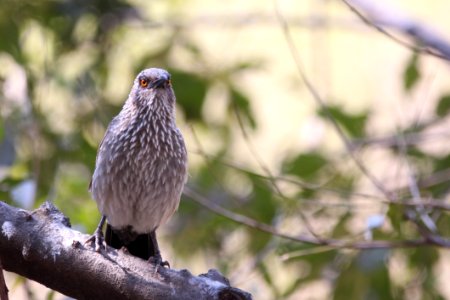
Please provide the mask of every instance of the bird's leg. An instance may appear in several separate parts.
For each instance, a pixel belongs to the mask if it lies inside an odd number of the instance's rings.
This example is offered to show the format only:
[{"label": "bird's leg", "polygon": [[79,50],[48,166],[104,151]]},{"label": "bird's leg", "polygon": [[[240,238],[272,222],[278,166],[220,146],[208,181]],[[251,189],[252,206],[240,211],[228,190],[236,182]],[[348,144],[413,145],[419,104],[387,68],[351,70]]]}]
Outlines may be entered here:
[{"label": "bird's leg", "polygon": [[103,231],[103,227],[106,220],[106,216],[102,215],[101,219],[96,229],[92,235],[86,240],[85,244],[91,243],[92,244],[90,245],[95,244],[95,250],[96,252],[100,252],[104,248],[103,244],[104,238]]},{"label": "bird's leg", "polygon": [[163,261],[162,258],[159,248],[158,243],[156,237],[156,232],[155,230],[150,233],[151,242],[153,243],[154,253],[154,255],[150,257],[148,261],[158,267],[159,266],[165,267],[166,265],[169,269],[170,268],[170,264],[166,261]]}]

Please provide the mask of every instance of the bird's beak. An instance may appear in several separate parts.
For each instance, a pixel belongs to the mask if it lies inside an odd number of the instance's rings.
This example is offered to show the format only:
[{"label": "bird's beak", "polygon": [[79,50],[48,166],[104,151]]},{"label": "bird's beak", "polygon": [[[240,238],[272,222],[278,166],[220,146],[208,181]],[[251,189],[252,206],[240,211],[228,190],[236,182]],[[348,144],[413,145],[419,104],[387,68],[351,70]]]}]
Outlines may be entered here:
[{"label": "bird's beak", "polygon": [[150,84],[150,88],[162,88],[166,87],[170,85],[170,78],[162,78],[155,81]]}]

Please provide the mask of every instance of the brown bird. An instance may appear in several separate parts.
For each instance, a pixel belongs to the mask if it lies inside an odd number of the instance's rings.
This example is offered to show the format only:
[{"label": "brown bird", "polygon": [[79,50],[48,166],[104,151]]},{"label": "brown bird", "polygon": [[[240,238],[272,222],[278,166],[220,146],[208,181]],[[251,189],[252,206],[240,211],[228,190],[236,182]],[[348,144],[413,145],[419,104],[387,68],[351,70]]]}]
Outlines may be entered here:
[{"label": "brown bird", "polygon": [[162,260],[155,234],[157,228],[168,221],[178,207],[183,187],[187,177],[187,154],[183,138],[175,122],[175,95],[171,85],[170,74],[163,69],[151,68],[140,72],[136,78],[130,93],[121,111],[110,123],[98,150],[95,169],[90,186],[90,190],[102,215],[99,225],[87,242],[95,243],[96,252],[103,248],[103,226],[106,218],[107,223],[105,243],[117,249],[124,247],[132,254],[160,265],[169,265]]}]

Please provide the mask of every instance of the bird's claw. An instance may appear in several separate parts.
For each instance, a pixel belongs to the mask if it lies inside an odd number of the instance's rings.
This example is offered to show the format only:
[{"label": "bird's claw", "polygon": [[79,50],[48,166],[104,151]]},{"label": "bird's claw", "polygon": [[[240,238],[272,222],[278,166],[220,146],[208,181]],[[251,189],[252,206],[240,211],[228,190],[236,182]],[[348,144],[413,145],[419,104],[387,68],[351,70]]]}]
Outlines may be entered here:
[{"label": "bird's claw", "polygon": [[161,255],[157,255],[150,257],[148,260],[148,262],[156,266],[156,268],[161,267],[166,267],[170,269],[170,265],[168,261],[163,261]]},{"label": "bird's claw", "polygon": [[103,250],[105,249],[105,247],[103,243],[104,239],[103,232],[99,230],[96,230],[93,235],[92,235],[86,240],[84,244],[90,244],[90,245],[95,247],[95,251],[99,253]]}]

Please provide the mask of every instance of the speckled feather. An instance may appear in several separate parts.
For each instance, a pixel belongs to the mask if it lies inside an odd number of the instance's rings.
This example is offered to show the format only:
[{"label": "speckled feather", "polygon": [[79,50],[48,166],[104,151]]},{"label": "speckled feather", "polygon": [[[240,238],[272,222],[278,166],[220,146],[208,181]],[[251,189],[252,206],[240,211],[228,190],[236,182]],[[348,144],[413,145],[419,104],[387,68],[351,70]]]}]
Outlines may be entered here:
[{"label": "speckled feather", "polygon": [[[96,165],[91,184],[91,192],[98,205],[100,212],[107,217],[108,223],[115,229],[130,228],[138,234],[151,232],[170,218],[178,207],[181,194],[187,175],[187,154],[183,138],[175,122],[175,95],[168,80],[170,76],[165,70],[153,68],[144,70],[136,77],[133,87],[121,111],[111,122],[106,132],[98,151]],[[161,79],[168,81],[161,87],[151,89],[151,83]],[[150,83],[149,87],[142,87],[139,80],[145,77]]]}]

